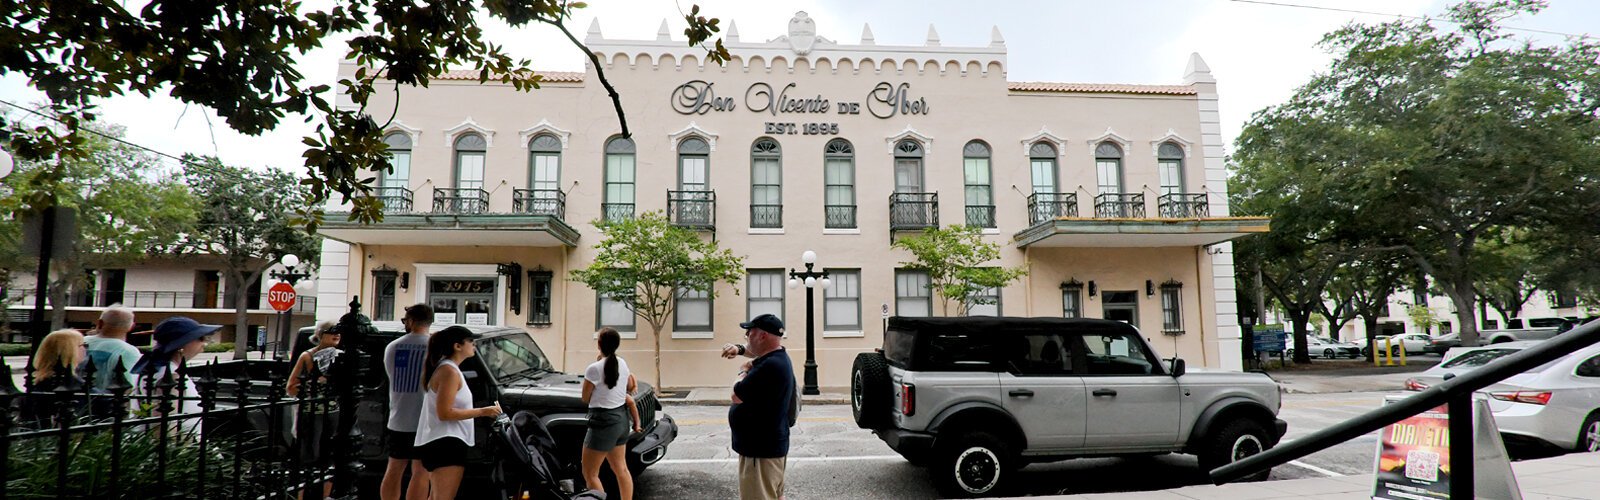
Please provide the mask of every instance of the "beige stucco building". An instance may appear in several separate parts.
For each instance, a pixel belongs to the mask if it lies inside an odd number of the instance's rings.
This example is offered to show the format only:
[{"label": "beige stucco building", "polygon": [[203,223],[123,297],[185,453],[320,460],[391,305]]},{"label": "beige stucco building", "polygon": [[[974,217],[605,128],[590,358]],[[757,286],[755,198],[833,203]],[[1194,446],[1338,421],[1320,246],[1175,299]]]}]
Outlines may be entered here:
[{"label": "beige stucco building", "polygon": [[[397,318],[406,303],[433,302],[444,321],[515,325],[529,330],[562,369],[578,369],[596,356],[591,334],[602,324],[629,331],[623,348],[638,374],[669,387],[728,385],[737,366],[715,354],[724,343],[743,339],[737,323],[759,312],[778,312],[789,324],[788,344],[799,368],[805,341],[805,288],[786,289],[787,270],[801,267],[801,252],[811,249],[833,277],[831,289],[818,291],[816,349],[822,387],[846,385],[853,355],[881,345],[883,314],[943,314],[916,274],[896,271],[909,256],[889,244],[929,226],[979,225],[989,240],[1005,245],[998,265],[1027,265],[1027,277],[991,294],[995,302],[974,314],[1106,317],[1134,322],[1164,354],[1206,366],[1238,370],[1240,360],[1230,239],[1268,229],[1265,218],[1229,218],[1215,80],[1198,54],[1190,59],[1178,85],[1141,85],[1014,82],[1006,79],[1006,46],[997,28],[985,47],[943,47],[931,29],[925,46],[876,45],[868,28],[856,45],[834,42],[800,12],[784,36],[745,41],[731,25],[725,41],[735,60],[724,66],[705,63],[702,52],[663,30],[652,40],[607,39],[595,23],[584,40],[602,63],[581,73],[546,73],[542,89],[521,93],[506,85],[477,83],[475,72],[445,75],[425,89],[404,87],[389,137],[399,168],[379,181],[389,214],[379,225],[328,222],[319,285],[321,318],[335,318],[352,295],[360,295],[377,318]],[[662,340],[663,378],[654,373],[649,327],[565,276],[592,261],[599,236],[593,221],[660,210],[746,258],[748,279],[719,289],[715,300],[686,298]],[[610,99],[596,76],[601,69],[620,93],[633,139],[623,139]],[[387,113],[396,94],[381,86],[369,106]],[[353,76],[357,67],[346,61],[340,77]]]}]

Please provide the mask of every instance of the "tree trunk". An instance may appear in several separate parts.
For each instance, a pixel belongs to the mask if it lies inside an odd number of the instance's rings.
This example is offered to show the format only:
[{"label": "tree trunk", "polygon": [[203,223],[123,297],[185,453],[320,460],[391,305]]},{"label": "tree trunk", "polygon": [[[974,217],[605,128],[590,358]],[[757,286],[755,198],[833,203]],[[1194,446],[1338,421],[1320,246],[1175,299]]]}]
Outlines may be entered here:
[{"label": "tree trunk", "polygon": [[652,329],[652,336],[654,351],[654,365],[657,377],[656,386],[658,393],[665,393],[664,374],[662,370],[661,341],[661,337],[662,323],[650,322]]},{"label": "tree trunk", "polygon": [[50,307],[50,332],[64,328],[66,324],[67,306],[68,308],[69,283],[65,280],[61,280],[52,282],[47,293]]},{"label": "tree trunk", "polygon": [[1479,346],[1479,340],[1476,309],[1476,295],[1469,280],[1460,280],[1458,285],[1445,288],[1457,311],[1457,319],[1460,324],[1460,331],[1459,336],[1462,346],[1466,347]]},{"label": "tree trunk", "polygon": [[1376,354],[1376,340],[1375,340],[1377,329],[1378,317],[1371,315],[1363,315],[1362,318],[1364,326],[1366,330],[1366,339],[1367,347],[1365,354],[1366,361],[1373,362]]},{"label": "tree trunk", "polygon": [[[248,308],[249,291],[244,289],[243,278],[236,272],[230,272],[228,278],[228,284],[235,308],[235,330],[234,339],[235,343],[234,352],[237,359],[245,359],[249,339]],[[288,348],[292,351],[292,341]]]},{"label": "tree trunk", "polygon": [[1310,363],[1308,348],[1308,328],[1311,312],[1306,310],[1295,311],[1291,310],[1290,313],[1292,325],[1295,331],[1294,342],[1295,353],[1293,359],[1296,364],[1305,364]]}]

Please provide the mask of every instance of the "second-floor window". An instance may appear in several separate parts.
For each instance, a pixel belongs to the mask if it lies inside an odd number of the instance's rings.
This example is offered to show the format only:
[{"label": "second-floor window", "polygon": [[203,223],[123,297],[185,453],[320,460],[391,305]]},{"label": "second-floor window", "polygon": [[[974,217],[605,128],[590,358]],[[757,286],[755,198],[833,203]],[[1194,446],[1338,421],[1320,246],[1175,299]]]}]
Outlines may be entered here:
[{"label": "second-floor window", "polygon": [[750,228],[782,228],[782,181],[781,150],[779,145],[775,140],[768,138],[760,138],[752,145],[751,158],[751,215]]},{"label": "second-floor window", "polygon": [[[387,172],[380,172],[380,181],[379,186],[385,188],[409,188],[409,179],[412,149],[412,140],[408,134],[398,132],[388,134],[384,139],[391,157],[392,170]],[[380,196],[390,196],[390,193],[380,193]]]},{"label": "second-floor window", "polygon": [[635,144],[629,139],[617,137],[610,140],[606,145],[603,210],[603,220],[618,220],[632,217],[634,213],[635,195]]},{"label": "second-floor window", "polygon": [[924,192],[923,179],[923,146],[917,141],[906,139],[896,144],[894,156],[894,174],[895,186],[894,193],[919,193]]},{"label": "second-floor window", "polygon": [[484,188],[486,150],[487,144],[483,137],[475,133],[468,133],[458,137],[455,142],[455,187],[463,189],[480,189]]},{"label": "second-floor window", "polygon": [[1032,145],[1029,150],[1030,169],[1032,182],[1032,193],[1057,193],[1057,152],[1055,147],[1045,142],[1039,142]]},{"label": "second-floor window", "polygon": [[1171,142],[1161,143],[1158,149],[1158,171],[1160,183],[1160,195],[1181,194],[1185,192],[1183,156],[1183,148]]},{"label": "second-floor window", "polygon": [[989,228],[995,227],[995,210],[991,175],[990,148],[981,141],[971,141],[963,149],[964,163],[964,191],[966,203],[966,224],[970,226]]},{"label": "second-floor window", "polygon": [[1097,145],[1095,151],[1098,188],[1098,194],[1116,194],[1124,192],[1122,176],[1123,160],[1123,151],[1121,147],[1107,140]]},{"label": "second-floor window", "polygon": [[678,148],[679,168],[679,191],[709,191],[709,146],[707,142],[696,137],[692,137],[681,141]]},{"label": "second-floor window", "polygon": [[561,145],[560,140],[553,135],[542,134],[533,138],[529,144],[529,188],[535,190],[542,196],[546,193],[560,189]]},{"label": "second-floor window", "polygon": [[843,139],[834,139],[825,146],[824,156],[825,206],[825,227],[832,229],[852,229],[857,227],[856,222],[855,176],[853,147],[850,142]]}]

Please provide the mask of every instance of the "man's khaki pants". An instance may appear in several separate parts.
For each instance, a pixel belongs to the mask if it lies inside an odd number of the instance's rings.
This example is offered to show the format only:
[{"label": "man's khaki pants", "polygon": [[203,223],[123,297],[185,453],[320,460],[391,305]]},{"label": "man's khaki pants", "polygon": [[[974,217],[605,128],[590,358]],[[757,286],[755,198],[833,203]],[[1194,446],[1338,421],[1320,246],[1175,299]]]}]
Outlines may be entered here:
[{"label": "man's khaki pants", "polygon": [[741,500],[779,500],[783,498],[786,457],[770,458],[753,458],[740,456],[739,463],[739,488]]}]

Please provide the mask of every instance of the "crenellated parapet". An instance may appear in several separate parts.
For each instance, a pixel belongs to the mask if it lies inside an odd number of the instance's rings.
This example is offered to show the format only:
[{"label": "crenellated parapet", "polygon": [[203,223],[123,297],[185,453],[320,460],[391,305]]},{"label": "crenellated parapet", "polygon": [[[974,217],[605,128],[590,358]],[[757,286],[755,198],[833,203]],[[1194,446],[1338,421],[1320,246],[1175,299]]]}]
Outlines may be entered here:
[{"label": "crenellated parapet", "polygon": [[817,34],[815,23],[805,12],[799,12],[790,21],[787,34],[761,42],[741,41],[736,25],[731,21],[724,37],[724,45],[735,56],[726,66],[706,65],[703,49],[688,46],[683,40],[673,39],[665,20],[653,41],[604,38],[597,19],[590,26],[584,42],[610,70],[615,68],[685,71],[707,71],[793,74],[797,73],[822,74],[928,75],[1004,79],[1007,49],[997,27],[992,30],[990,45],[978,47],[955,47],[942,45],[934,28],[930,25],[925,45],[878,45],[869,26],[864,26],[859,44],[843,44]]}]

